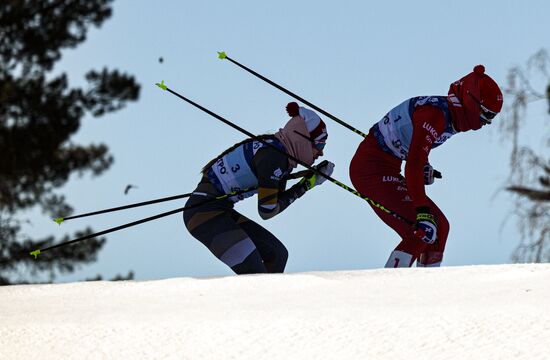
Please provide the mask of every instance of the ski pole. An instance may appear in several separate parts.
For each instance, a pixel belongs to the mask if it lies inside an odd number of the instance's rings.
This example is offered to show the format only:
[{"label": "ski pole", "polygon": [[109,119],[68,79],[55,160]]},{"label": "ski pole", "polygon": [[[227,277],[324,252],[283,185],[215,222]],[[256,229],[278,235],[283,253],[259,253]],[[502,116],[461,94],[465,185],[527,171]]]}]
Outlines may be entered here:
[{"label": "ski pole", "polygon": [[350,130],[363,137],[368,136],[366,134],[322,109],[292,92],[274,82],[263,76],[251,69],[243,65],[231,58],[223,51],[218,52],[218,59],[226,59],[241,68],[257,77],[282,91],[298,100],[321,113],[331,119],[342,125]]},{"label": "ski pole", "polygon": [[127,228],[164,217],[186,210],[201,206],[205,204],[228,198],[254,190],[256,188],[249,188],[237,191],[210,199],[200,203],[162,213],[149,217],[111,228],[95,233],[87,235],[71,240],[47,247],[42,249],[37,249],[29,253],[36,259],[41,253],[57,248],[69,245],[78,242]]},{"label": "ski pole", "polygon": [[87,213],[72,216],[55,218],[54,220],[59,226],[63,221],[79,218],[85,217],[107,213],[112,212],[143,206],[163,202],[170,201],[183,198],[188,197],[192,195],[192,193],[185,194],[167,197],[146,201],[117,207],[105,209]]},{"label": "ski pole", "polygon": [[414,222],[385,207],[381,204],[360,193],[335,179],[330,176],[323,173],[319,170],[307,164],[293,156],[280,149],[274,145],[263,140],[237,125],[229,121],[217,114],[198,104],[167,87],[163,80],[159,83],[155,84],[163,90],[169,92],[179,98],[203,111],[226,124],[241,132],[249,137],[266,145],[279,152],[306,168],[324,177],[331,182],[368,202],[372,205],[389,214],[410,225],[414,225]]},{"label": "ski pole", "polygon": [[[68,220],[102,214],[106,213],[119,211],[136,207],[139,207],[162,202],[170,201],[183,198],[188,197],[192,195],[192,193],[184,194],[161,198],[142,202],[116,207],[100,210],[82,214],[65,217],[59,217],[52,220],[59,225],[65,221]],[[307,170],[304,170],[289,174],[285,179],[295,179],[301,177],[310,175],[311,171]]]}]

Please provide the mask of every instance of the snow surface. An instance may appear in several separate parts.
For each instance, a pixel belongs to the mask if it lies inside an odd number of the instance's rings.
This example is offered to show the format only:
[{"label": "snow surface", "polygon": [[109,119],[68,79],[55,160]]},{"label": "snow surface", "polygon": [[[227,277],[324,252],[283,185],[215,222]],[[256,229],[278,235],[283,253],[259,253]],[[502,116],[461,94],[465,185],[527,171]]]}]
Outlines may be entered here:
[{"label": "snow surface", "polygon": [[88,282],[48,285],[0,286],[0,359],[353,359],[550,359],[550,264],[455,267],[301,273],[272,275],[233,276],[207,279],[181,278],[154,281]]}]

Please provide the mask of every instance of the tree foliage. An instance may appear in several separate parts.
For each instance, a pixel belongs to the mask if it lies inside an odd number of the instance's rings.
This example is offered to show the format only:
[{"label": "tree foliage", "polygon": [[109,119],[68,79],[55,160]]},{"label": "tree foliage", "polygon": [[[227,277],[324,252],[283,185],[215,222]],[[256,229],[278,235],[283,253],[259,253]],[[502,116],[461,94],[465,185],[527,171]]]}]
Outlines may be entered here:
[{"label": "tree foliage", "polygon": [[519,229],[522,237],[513,257],[515,261],[539,262],[550,261],[550,158],[548,150],[537,154],[534,148],[539,140],[543,141],[546,150],[550,147],[550,135],[548,131],[550,122],[546,119],[545,123],[540,124],[540,130],[541,139],[532,139],[526,144],[520,144],[520,132],[523,126],[528,119],[527,110],[534,102],[545,101],[548,107],[548,113],[550,113],[550,56],[546,50],[540,50],[528,60],[526,67],[515,67],[510,70],[508,76],[508,87],[506,91],[512,100],[508,110],[506,121],[501,122],[501,129],[503,134],[511,139],[512,149],[510,156],[510,173],[508,190],[515,195],[515,204],[514,211],[517,216]]},{"label": "tree foliage", "polygon": [[[34,240],[22,232],[22,226],[29,221],[20,215],[22,211],[38,208],[51,218],[70,215],[73,209],[57,191],[67,182],[71,173],[100,175],[112,165],[113,160],[106,145],[101,143],[85,145],[73,143],[70,138],[79,130],[81,120],[88,114],[94,117],[99,117],[123,108],[127,103],[138,99],[140,88],[133,76],[109,69],[91,70],[86,74],[87,88],[70,88],[67,73],[54,74],[52,69],[62,55],[62,50],[75,47],[84,41],[91,26],[98,27],[112,15],[111,0],[3,0],[0,9],[0,261],[0,284],[36,282],[39,274],[47,273],[52,281],[56,272],[73,272],[77,266],[94,261],[103,244],[103,239],[94,238],[75,246],[63,247],[41,255],[38,262],[29,256],[29,251],[51,245],[56,239],[52,236]],[[88,234],[93,231],[88,228],[58,241]]]}]

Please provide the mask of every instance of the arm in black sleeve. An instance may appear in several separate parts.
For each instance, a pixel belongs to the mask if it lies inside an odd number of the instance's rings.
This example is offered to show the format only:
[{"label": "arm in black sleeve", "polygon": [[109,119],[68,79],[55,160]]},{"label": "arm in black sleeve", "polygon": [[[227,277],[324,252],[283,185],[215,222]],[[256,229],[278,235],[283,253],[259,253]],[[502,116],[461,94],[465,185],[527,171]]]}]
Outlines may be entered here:
[{"label": "arm in black sleeve", "polygon": [[262,219],[266,220],[275,216],[283,211],[295,200],[302,196],[306,191],[304,185],[297,183],[285,191],[286,182],[283,178],[283,174],[288,168],[288,161],[287,157],[273,149],[267,148],[261,150],[254,156],[253,163],[256,170],[258,181],[258,211]]}]

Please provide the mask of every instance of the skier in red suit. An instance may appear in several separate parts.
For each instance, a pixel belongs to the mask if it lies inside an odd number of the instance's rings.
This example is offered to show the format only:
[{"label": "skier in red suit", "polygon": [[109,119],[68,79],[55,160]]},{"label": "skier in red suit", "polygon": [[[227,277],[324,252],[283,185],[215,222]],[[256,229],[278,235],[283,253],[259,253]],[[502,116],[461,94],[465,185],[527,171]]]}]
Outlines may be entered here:
[{"label": "skier in red suit", "polygon": [[[401,237],[401,241],[392,252],[385,267],[411,267],[416,260],[418,266],[439,266],[442,262],[445,246],[449,231],[449,222],[440,209],[425,193],[425,185],[433,184],[434,176],[440,177],[439,173],[432,168],[428,159],[431,150],[440,145],[456,133],[477,130],[490,123],[501,110],[503,103],[502,93],[495,81],[485,73],[484,65],[477,65],[472,72],[450,85],[448,96],[422,96],[409,99],[392,109],[377,123],[371,128],[368,135],[359,146],[350,164],[350,177],[354,186],[358,191],[408,219],[416,219],[415,225],[412,226],[371,205],[376,214]],[[401,161],[406,161],[403,177],[401,174]]]}]

